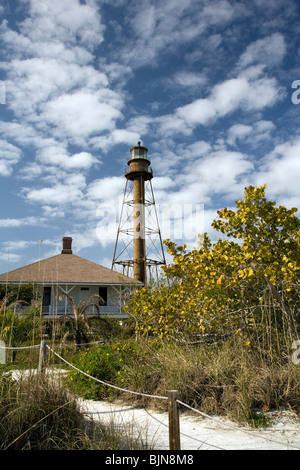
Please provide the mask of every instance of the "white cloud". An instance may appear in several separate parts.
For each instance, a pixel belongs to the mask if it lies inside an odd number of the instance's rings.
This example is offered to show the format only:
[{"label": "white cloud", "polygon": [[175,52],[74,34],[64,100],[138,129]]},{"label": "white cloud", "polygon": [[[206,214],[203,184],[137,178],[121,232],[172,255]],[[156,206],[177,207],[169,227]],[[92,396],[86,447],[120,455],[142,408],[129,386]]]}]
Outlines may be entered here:
[{"label": "white cloud", "polygon": [[[153,183],[157,204],[165,204],[171,207],[177,204],[181,206],[185,204],[200,204],[211,205],[213,198],[217,195],[228,198],[233,198],[240,197],[244,189],[244,183],[248,178],[254,168],[254,164],[250,160],[247,155],[237,151],[231,151],[224,149],[210,151],[207,147],[203,155],[195,152],[189,160],[186,155],[182,161],[182,170],[175,173],[172,178],[154,178]],[[158,187],[156,191],[156,180],[158,180]],[[167,184],[163,187],[164,180]]]},{"label": "white cloud", "polygon": [[182,157],[180,148],[173,148],[173,145],[169,145],[164,142],[162,146],[160,142],[154,144],[154,145],[150,155],[150,159],[154,169],[154,175],[156,180],[156,175],[168,175],[173,178],[177,173],[177,166],[182,163]]},{"label": "white cloud", "polygon": [[31,246],[37,245],[39,243],[36,241],[20,240],[14,241],[16,240],[10,240],[5,242],[4,241],[3,245],[6,249],[15,251],[22,250]]},{"label": "white cloud", "polygon": [[44,170],[43,166],[32,162],[30,162],[25,165],[20,171],[19,176],[21,179],[28,180],[37,180],[35,179],[40,178],[43,176]]},{"label": "white cloud", "polygon": [[220,0],[213,2],[194,0],[166,0],[163,2],[155,2],[155,5],[147,0],[137,0],[130,3],[128,14],[130,25],[131,37],[120,50],[116,51],[115,55],[124,63],[129,64],[134,68],[142,66],[148,63],[159,63],[159,58],[167,52],[176,55],[178,52],[178,48],[187,43],[194,42],[206,32],[210,27],[221,26],[222,28],[232,22],[236,18],[244,14],[243,9],[238,6],[232,6],[230,2],[226,0]]},{"label": "white cloud", "polygon": [[[11,262],[12,263],[16,263],[20,261],[22,257],[21,255],[8,252],[0,252],[0,260],[7,263],[8,265],[9,266]],[[9,267],[8,266],[7,271],[9,270]]]},{"label": "white cloud", "polygon": [[0,27],[0,33],[3,41],[6,45],[6,48],[11,51],[16,59],[21,60],[36,58],[51,59],[58,59],[62,62],[71,63],[77,63],[80,65],[88,64],[92,61],[93,57],[92,53],[87,50],[83,47],[73,44],[75,45],[71,48],[62,42],[56,41],[51,41],[51,38],[48,39],[42,38],[38,41],[34,41],[26,36],[8,28],[8,23],[4,21]]},{"label": "white cloud", "polygon": [[84,176],[79,174],[75,174],[69,176],[65,179],[63,183],[57,183],[50,187],[45,187],[40,189],[36,189],[24,188],[23,193],[26,199],[32,202],[38,202],[44,205],[48,205],[55,204],[59,205],[63,204],[70,205],[76,205],[83,197],[83,191],[86,185]]},{"label": "white cloud", "polygon": [[285,56],[286,52],[286,48],[284,36],[279,33],[275,33],[270,36],[262,39],[259,39],[249,45],[246,50],[242,55],[238,63],[238,67],[243,68],[249,67],[250,65],[260,63],[268,66],[272,66],[280,64]]},{"label": "white cloud", "polygon": [[113,130],[116,120],[122,117],[120,110],[123,104],[119,98],[114,93],[109,90],[102,92],[91,93],[84,90],[80,90],[72,94],[65,94],[47,103],[44,108],[44,117],[47,123],[56,127],[56,131],[60,136],[65,135],[72,138],[73,142],[83,142],[79,137],[83,138],[97,132],[100,133],[105,130]]},{"label": "white cloud", "polygon": [[41,206],[44,213],[44,217],[48,218],[46,219],[53,218],[60,218],[65,216],[65,212],[61,206],[57,207],[52,207],[48,205]]},{"label": "white cloud", "polygon": [[6,218],[0,219],[0,227],[5,228],[15,228],[24,226],[29,225],[29,226],[38,225],[42,224],[44,220],[40,217],[28,216],[30,217],[20,218]]},{"label": "white cloud", "polygon": [[21,145],[19,146],[35,145],[43,139],[39,136],[37,132],[32,126],[27,123],[10,122],[2,121],[0,119],[0,132],[6,139],[15,141],[17,143]]},{"label": "white cloud", "polygon": [[211,2],[205,6],[202,13],[204,21],[205,20],[210,24],[214,25],[228,23],[235,15],[235,8],[226,0],[218,0],[220,1]]},{"label": "white cloud", "polygon": [[40,129],[61,137],[65,135],[70,138],[85,137],[92,133],[114,128],[114,121],[122,117],[120,110],[124,105],[122,97],[107,87],[108,83],[106,75],[89,66],[82,66],[66,63],[58,59],[33,58],[25,60],[12,60],[7,81],[7,104],[17,116],[22,117],[26,122],[36,126],[36,130]]},{"label": "white cloud", "polygon": [[101,22],[101,17],[97,11],[95,2],[88,2],[91,4],[84,4],[77,0],[45,0],[41,2],[38,0],[30,0],[30,16],[20,26],[21,32],[33,41],[48,41],[55,42],[56,40],[63,41],[71,45],[76,44],[78,40],[82,44],[86,47],[92,48],[102,42],[104,28]]},{"label": "white cloud", "polygon": [[154,181],[153,184],[155,186],[155,190],[168,189],[174,187],[174,180],[169,176],[157,176]]},{"label": "white cloud", "polygon": [[149,156],[153,166],[155,179],[153,183],[156,187],[156,183],[158,176],[164,178],[164,175],[168,175],[168,178],[172,178],[173,186],[178,177],[180,180],[179,175],[180,171],[183,171],[185,175],[187,170],[191,168],[195,160],[207,155],[212,149],[212,147],[210,143],[201,140],[185,145],[181,144],[179,145],[169,140],[165,142],[157,142],[153,147]]},{"label": "white cloud", "polygon": [[81,65],[64,61],[62,57],[48,58],[44,56],[25,59],[12,59],[9,65],[7,85],[8,93],[10,97],[10,106],[17,112],[16,103],[12,100],[17,99],[23,99],[21,111],[26,111],[25,105],[33,107],[33,108],[39,104],[41,105],[48,100],[66,92],[79,87],[90,90],[95,90],[108,86],[108,80],[104,73],[97,71],[89,65]]},{"label": "white cloud", "polygon": [[144,7],[138,11],[134,20],[134,31],[135,35],[142,37],[146,40],[153,36],[156,27],[157,19],[157,9],[152,5],[144,5]]},{"label": "white cloud", "polygon": [[67,169],[85,169],[85,170],[91,167],[91,165],[99,161],[90,154],[91,153],[85,152],[80,152],[68,157],[64,162],[62,166]]},{"label": "white cloud", "polygon": [[273,151],[269,154],[261,161],[258,169],[253,176],[254,184],[261,185],[267,183],[270,194],[275,198],[282,197],[286,199],[292,199],[294,204],[298,198],[298,202],[296,207],[300,209],[300,187],[299,183],[300,179],[300,161],[299,157],[300,151],[300,138],[298,137],[293,140],[281,144],[276,146]]},{"label": "white cloud", "polygon": [[191,124],[186,122],[183,116],[178,116],[176,112],[175,114],[164,115],[157,118],[153,120],[158,127],[160,135],[165,137],[169,137],[177,134],[187,135],[191,135],[193,130]]},{"label": "white cloud", "polygon": [[204,124],[208,122],[212,119],[216,117],[216,110],[214,104],[208,99],[198,99],[191,103],[183,106],[179,108],[177,108],[175,118],[180,119],[182,126],[182,121],[187,123],[188,125],[193,126],[199,124]]},{"label": "white cloud", "polygon": [[61,167],[67,170],[74,170],[79,169],[86,170],[90,168],[93,164],[99,161],[88,152],[82,152],[71,155],[69,155],[68,151],[64,147],[56,146],[47,147],[37,152],[37,160],[46,165],[53,165],[57,167]]},{"label": "white cloud", "polygon": [[129,132],[137,133],[139,135],[144,135],[148,133],[153,123],[153,118],[147,114],[143,114],[132,118],[129,120],[126,127]]},{"label": "white cloud", "polygon": [[168,84],[175,85],[186,88],[194,88],[201,87],[207,83],[207,78],[203,73],[199,73],[186,71],[182,71],[177,73],[172,78],[167,80]]},{"label": "white cloud", "polygon": [[[194,186],[198,185],[198,193],[202,193],[206,197],[210,197],[210,195],[219,194],[227,195],[228,198],[236,197],[243,189],[243,184],[242,179],[254,168],[253,163],[249,160],[247,156],[239,152],[233,152],[225,150],[220,150],[208,154],[205,158],[201,158],[193,164],[194,171],[185,177],[186,181]],[[197,202],[202,202],[201,200]]]},{"label": "white cloud", "polygon": [[0,227],[4,228],[19,227],[23,225],[24,225],[24,221],[21,220],[23,219],[11,218],[3,218],[5,219],[0,219]]},{"label": "white cloud", "polygon": [[118,144],[123,143],[127,144],[131,146],[135,142],[140,141],[140,133],[126,129],[115,129],[110,132],[104,135],[93,137],[90,138],[89,142],[94,148],[103,150],[105,152],[114,145]]},{"label": "white cloud", "polygon": [[228,143],[232,145],[235,145],[237,140],[242,140],[251,133],[253,129],[251,125],[237,124],[235,124],[229,129],[228,134]]},{"label": "white cloud", "polygon": [[240,124],[236,124],[230,127],[228,131],[228,136],[227,140],[228,144],[235,146],[242,142],[254,147],[258,145],[261,141],[265,140],[269,140],[271,137],[271,132],[275,129],[275,125],[271,121],[261,120],[251,125]]},{"label": "white cloud", "polygon": [[2,140],[0,140],[0,174],[3,176],[8,176],[11,174],[13,167],[19,160],[21,156],[21,150],[17,147],[6,141]]},{"label": "white cloud", "polygon": [[211,144],[207,142],[203,141],[196,141],[191,144],[187,145],[186,147],[182,148],[181,153],[185,158],[189,159],[195,157],[199,158],[198,157],[206,155],[211,151]]},{"label": "white cloud", "polygon": [[199,99],[176,109],[175,113],[157,118],[161,133],[170,135],[173,133],[191,134],[192,130],[199,125],[205,125],[239,110],[250,112],[260,111],[267,107],[271,106],[281,99],[281,91],[278,87],[276,79],[264,76],[258,78],[256,74],[254,79],[242,75],[235,78],[229,79],[221,83],[214,86],[210,94],[207,98]]},{"label": "white cloud", "polygon": [[93,200],[112,202],[112,203],[122,195],[124,191],[125,185],[125,177],[105,177],[105,178],[94,180],[89,186],[87,190],[87,197]]},{"label": "white cloud", "polygon": [[[0,32],[3,43],[10,53],[7,62],[2,61],[0,67],[6,71],[7,107],[14,113],[15,117],[22,119],[22,125],[10,125],[10,136],[23,144],[40,147],[40,140],[48,137],[61,142],[87,146],[89,137],[114,130],[116,121],[123,117],[121,110],[124,106],[122,92],[114,91],[110,88],[104,65],[103,70],[94,67],[94,48],[99,46],[103,39],[104,28],[101,21],[98,4],[92,0],[84,4],[78,0],[67,0],[63,2],[56,0],[46,0],[42,2],[31,0],[25,4],[29,10],[29,15],[24,21],[20,22],[18,31],[11,30],[7,21],[2,24]],[[83,153],[65,161],[71,167],[80,167]],[[120,132],[115,134],[112,140],[117,143],[127,137]],[[106,69],[112,77],[112,70],[106,65]],[[123,73],[125,66],[121,66]]]},{"label": "white cloud", "polygon": [[81,191],[76,188],[67,187],[61,184],[57,184],[56,186],[52,187],[47,187],[40,189],[36,189],[28,190],[26,195],[27,199],[34,202],[45,203],[47,202],[51,204],[59,204],[68,203],[76,200],[82,195]]}]

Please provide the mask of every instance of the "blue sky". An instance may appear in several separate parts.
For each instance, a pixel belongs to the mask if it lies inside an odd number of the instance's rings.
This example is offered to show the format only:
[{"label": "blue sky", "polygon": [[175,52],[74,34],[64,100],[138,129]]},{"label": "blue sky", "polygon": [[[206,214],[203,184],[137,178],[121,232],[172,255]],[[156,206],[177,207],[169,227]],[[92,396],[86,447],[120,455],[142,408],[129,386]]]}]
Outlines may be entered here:
[{"label": "blue sky", "polygon": [[[148,148],[154,174],[153,187],[164,239],[176,235],[169,227],[170,208],[201,207],[201,228],[215,237],[210,225],[220,207],[233,207],[248,185],[268,184],[267,197],[289,207],[300,207],[300,136],[299,132],[300,92],[299,1],[283,0],[85,0],[0,0],[0,189],[1,201],[0,226],[0,273],[60,253],[62,236],[73,236],[73,253],[109,267],[112,260],[121,200],[125,186],[124,172],[131,147],[139,141]],[[196,219],[186,216],[183,239]],[[108,225],[102,218],[109,208],[112,215]],[[190,247],[195,241],[187,236]]]}]

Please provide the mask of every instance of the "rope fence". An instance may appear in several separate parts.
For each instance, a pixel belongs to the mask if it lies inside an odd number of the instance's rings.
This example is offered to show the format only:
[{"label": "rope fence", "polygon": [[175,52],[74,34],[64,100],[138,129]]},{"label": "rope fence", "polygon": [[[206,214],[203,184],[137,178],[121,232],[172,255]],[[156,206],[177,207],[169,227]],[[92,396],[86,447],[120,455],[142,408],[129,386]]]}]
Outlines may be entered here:
[{"label": "rope fence", "polygon": [[[59,359],[67,365],[90,379],[114,389],[131,394],[157,399],[168,400],[168,413],[169,421],[168,425],[169,429],[169,450],[181,450],[180,439],[180,434],[184,434],[180,432],[179,411],[179,405],[188,409],[212,421],[214,421],[220,426],[227,429],[231,429],[253,436],[254,431],[247,430],[237,426],[226,423],[221,423],[218,419],[203,412],[183,402],[177,398],[177,390],[169,390],[167,396],[154,395],[125,389],[92,376],[76,367],[56,352],[49,346],[47,341],[42,340],[40,345],[27,346],[23,347],[6,347],[2,341],[0,341],[0,358],[1,356],[1,350],[10,350],[27,349],[40,348],[38,370],[39,373],[44,373],[47,363],[47,351],[51,352]],[[259,437],[269,442],[272,442],[284,446],[288,445],[288,448],[300,450],[300,447],[287,443],[280,442],[260,433]],[[216,449],[223,450],[227,450],[218,446],[196,439],[195,440]],[[271,431],[265,430],[267,433]],[[190,436],[186,436],[188,437],[194,439]]]},{"label": "rope fence", "polygon": [[20,350],[33,349],[37,349],[41,346],[39,345],[26,346],[20,347],[13,347],[1,346],[1,343],[0,345],[0,349],[15,350]]},{"label": "rope fence", "polygon": [[146,394],[139,392],[132,391],[122,388],[119,387],[96,378],[85,372],[73,365],[57,353],[51,348],[47,345],[46,344],[47,349],[51,351],[54,355],[64,362],[69,366],[74,369],[86,376],[100,383],[112,388],[116,389],[120,391],[126,392],[137,395],[141,395],[146,397],[162,399],[168,399],[168,397]]}]

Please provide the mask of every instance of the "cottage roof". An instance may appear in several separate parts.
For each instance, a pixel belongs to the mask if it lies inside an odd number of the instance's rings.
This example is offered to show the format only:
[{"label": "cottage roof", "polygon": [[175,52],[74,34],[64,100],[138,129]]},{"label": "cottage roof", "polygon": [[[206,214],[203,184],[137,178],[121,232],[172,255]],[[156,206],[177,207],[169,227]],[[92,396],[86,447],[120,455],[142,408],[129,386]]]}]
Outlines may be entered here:
[{"label": "cottage roof", "polygon": [[7,283],[20,283],[25,284],[29,283],[48,284],[103,284],[105,285],[110,284],[121,285],[134,283],[138,283],[133,279],[96,263],[85,259],[73,254],[71,250],[66,250],[64,246],[61,254],[41,260],[36,262],[0,275],[0,284]]}]

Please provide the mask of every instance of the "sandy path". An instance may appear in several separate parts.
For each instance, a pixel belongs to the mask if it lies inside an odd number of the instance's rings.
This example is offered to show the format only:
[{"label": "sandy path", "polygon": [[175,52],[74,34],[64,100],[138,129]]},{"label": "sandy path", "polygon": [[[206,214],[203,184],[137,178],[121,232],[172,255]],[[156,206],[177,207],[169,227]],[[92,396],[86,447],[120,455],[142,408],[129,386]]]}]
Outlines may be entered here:
[{"label": "sandy path", "polygon": [[[271,424],[268,428],[260,430],[237,426],[228,420],[218,417],[204,418],[197,414],[187,413],[180,413],[181,450],[212,450],[216,449],[225,450],[300,450],[300,419],[293,412],[282,411],[269,414]],[[89,417],[109,423],[113,418],[116,424],[128,426],[129,430],[142,437],[143,442],[147,442],[151,449],[160,450],[169,450],[168,419],[168,414],[155,412],[155,411],[99,401],[83,400],[80,403],[82,411]]]}]

